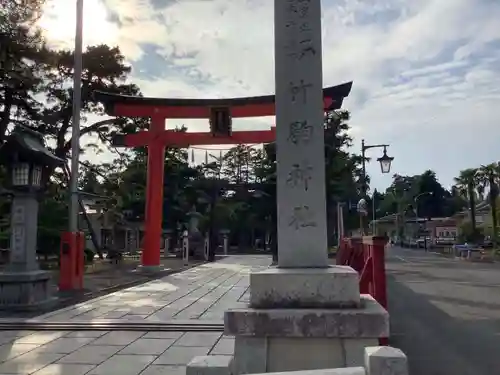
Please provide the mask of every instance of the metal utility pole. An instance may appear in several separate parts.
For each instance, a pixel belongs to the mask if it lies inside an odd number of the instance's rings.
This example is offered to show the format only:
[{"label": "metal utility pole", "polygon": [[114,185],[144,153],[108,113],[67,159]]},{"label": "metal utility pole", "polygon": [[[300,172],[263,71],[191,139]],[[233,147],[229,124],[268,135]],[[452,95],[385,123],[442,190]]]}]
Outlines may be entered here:
[{"label": "metal utility pole", "polygon": [[69,232],[76,233],[78,230],[78,215],[79,211],[78,192],[78,171],[79,167],[80,139],[80,121],[81,99],[82,66],[83,44],[83,0],[76,0],[76,26],[75,39],[74,62],[73,94],[72,121],[72,132],[71,147],[72,151],[71,164],[70,187],[69,224]]}]

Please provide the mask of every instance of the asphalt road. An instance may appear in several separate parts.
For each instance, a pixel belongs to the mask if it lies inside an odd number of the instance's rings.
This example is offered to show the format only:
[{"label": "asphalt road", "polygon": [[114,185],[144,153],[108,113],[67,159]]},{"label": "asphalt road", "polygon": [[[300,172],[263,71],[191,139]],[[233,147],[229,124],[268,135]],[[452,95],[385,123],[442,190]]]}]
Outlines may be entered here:
[{"label": "asphalt road", "polygon": [[500,264],[474,263],[445,258],[416,249],[411,250],[394,247],[388,251],[387,260],[388,284],[388,301],[391,320],[391,345],[402,349],[409,357],[410,375],[500,375]]}]

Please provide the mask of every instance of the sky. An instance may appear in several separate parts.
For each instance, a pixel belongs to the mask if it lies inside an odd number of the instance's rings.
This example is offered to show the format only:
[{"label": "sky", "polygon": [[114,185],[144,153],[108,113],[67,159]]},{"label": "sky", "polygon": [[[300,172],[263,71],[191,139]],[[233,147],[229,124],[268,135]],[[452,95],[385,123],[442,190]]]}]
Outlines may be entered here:
[{"label": "sky", "polygon": [[[444,187],[450,187],[460,170],[500,160],[500,0],[322,0],[323,78],[325,87],[353,81],[353,89],[343,106],[351,112],[351,134],[354,139],[353,152],[360,152],[362,138],[369,144],[389,143],[388,154],[394,158],[391,174],[382,175],[376,159],[382,155],[382,149],[370,149],[366,155],[374,159],[366,166],[374,187],[380,190],[390,185],[393,173],[412,175],[433,169]],[[132,68],[130,81],[139,85],[144,95],[157,97],[216,98],[274,94],[273,0],[84,0],[84,45],[104,43],[119,46]],[[74,41],[75,0],[49,0],[40,23],[50,43],[60,48],[72,48]],[[234,120],[234,129],[267,129],[274,123],[272,118]],[[167,128],[186,123],[190,131],[208,130],[207,120],[167,121]],[[204,151],[197,151],[197,160],[203,159]]]}]

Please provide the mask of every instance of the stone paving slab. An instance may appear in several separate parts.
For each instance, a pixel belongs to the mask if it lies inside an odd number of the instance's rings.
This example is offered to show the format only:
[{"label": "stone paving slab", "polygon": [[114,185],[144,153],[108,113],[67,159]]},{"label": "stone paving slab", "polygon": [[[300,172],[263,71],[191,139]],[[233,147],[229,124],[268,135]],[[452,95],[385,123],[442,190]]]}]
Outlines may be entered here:
[{"label": "stone paving slab", "polygon": [[144,321],[157,322],[176,321],[197,321],[222,323],[224,311],[230,308],[245,307],[248,302],[249,276],[250,272],[262,270],[269,266],[270,260],[269,256],[249,255],[227,257],[217,262],[205,264],[180,273],[171,275],[101,297],[43,315],[36,319],[61,322],[72,321],[91,321],[96,320],[119,321]]},{"label": "stone paving slab", "polygon": [[0,374],[69,375],[125,375],[184,374],[186,365],[197,355],[232,355],[234,348],[234,338],[224,336],[220,333],[208,332],[134,332],[116,331],[109,332],[83,331],[76,332],[42,331],[38,332],[22,331],[0,331],[3,343],[0,347]]},{"label": "stone paving slab", "polygon": [[[0,331],[0,374],[67,375],[184,375],[186,366],[196,355],[232,355],[234,348],[234,339],[215,332],[205,332],[87,331]],[[226,309],[246,305],[248,299],[249,273],[267,268],[271,262],[268,256],[231,256],[219,262],[208,264],[138,286],[43,315],[37,319],[55,321],[81,321],[90,323],[94,320],[125,321],[136,319],[144,321],[205,322],[223,323],[223,314]]]}]

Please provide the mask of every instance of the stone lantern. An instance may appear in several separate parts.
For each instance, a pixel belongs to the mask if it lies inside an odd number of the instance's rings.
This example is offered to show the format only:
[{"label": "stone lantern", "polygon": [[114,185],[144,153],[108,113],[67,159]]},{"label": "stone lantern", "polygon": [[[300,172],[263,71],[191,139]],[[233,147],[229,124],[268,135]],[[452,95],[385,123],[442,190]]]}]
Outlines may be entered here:
[{"label": "stone lantern", "polygon": [[8,188],[13,198],[11,208],[11,222],[10,257],[9,262],[0,274],[0,309],[7,310],[28,310],[39,309],[53,301],[49,286],[50,276],[48,272],[40,270],[36,259],[37,241],[38,207],[38,198],[43,188],[42,183],[42,176],[46,167],[52,167],[63,164],[63,160],[56,157],[46,148],[41,134],[23,127],[16,127],[0,149],[0,162],[8,169]]}]

